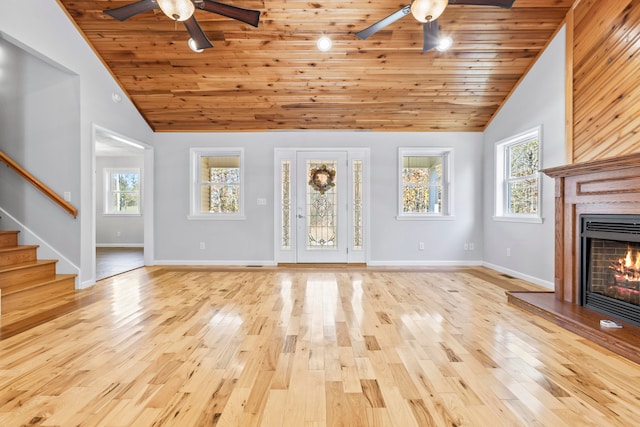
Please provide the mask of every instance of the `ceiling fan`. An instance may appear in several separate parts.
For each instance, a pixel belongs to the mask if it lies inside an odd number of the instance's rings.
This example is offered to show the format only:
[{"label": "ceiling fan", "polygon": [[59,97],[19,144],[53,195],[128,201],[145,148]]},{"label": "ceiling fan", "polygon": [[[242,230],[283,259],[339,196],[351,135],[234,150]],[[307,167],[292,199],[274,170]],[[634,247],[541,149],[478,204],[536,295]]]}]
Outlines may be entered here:
[{"label": "ceiling fan", "polygon": [[365,29],[355,34],[358,38],[363,40],[405,16],[411,13],[416,20],[423,23],[423,37],[424,39],[423,52],[427,51],[439,45],[438,26],[437,20],[444,11],[447,5],[462,5],[495,6],[505,8],[511,8],[515,0],[413,0],[411,4],[407,5]]},{"label": "ceiling fan", "polygon": [[120,21],[124,21],[129,18],[141,13],[158,8],[166,15],[175,21],[182,21],[191,37],[188,44],[193,50],[198,52],[213,46],[203,31],[193,15],[196,8],[240,21],[256,27],[258,26],[260,11],[231,5],[212,0],[140,0],[134,3],[116,8],[102,11]]}]

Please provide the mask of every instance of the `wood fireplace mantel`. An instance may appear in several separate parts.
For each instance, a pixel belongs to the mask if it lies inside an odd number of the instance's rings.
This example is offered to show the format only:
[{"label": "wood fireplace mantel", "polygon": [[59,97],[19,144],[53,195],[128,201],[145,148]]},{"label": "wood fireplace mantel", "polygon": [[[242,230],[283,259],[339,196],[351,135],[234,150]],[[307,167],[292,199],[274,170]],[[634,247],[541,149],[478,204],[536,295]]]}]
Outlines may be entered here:
[{"label": "wood fireplace mantel", "polygon": [[542,316],[631,360],[640,363],[640,327],[623,321],[623,329],[608,329],[600,327],[599,322],[603,315],[579,305],[579,263],[580,237],[579,222],[581,214],[640,214],[640,153],[620,157],[550,168],[543,170],[545,174],[555,179],[555,268],[553,293],[520,293],[512,292],[508,296],[510,302],[535,314]]},{"label": "wood fireplace mantel", "polygon": [[622,157],[563,166],[542,170],[545,174],[555,179],[555,266],[554,285],[556,298],[571,303],[578,304],[579,274],[577,259],[579,252],[580,233],[578,228],[580,215],[589,213],[624,214],[640,214],[640,153]]}]

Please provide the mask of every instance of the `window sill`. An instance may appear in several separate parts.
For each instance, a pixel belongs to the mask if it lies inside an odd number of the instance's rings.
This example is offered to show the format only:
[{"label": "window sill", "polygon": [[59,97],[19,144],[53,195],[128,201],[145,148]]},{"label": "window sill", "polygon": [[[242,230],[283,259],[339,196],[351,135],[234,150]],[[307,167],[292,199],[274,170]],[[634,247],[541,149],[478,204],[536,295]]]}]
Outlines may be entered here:
[{"label": "window sill", "polygon": [[395,220],[404,221],[442,221],[455,220],[455,216],[451,215],[417,215],[413,216],[407,215],[398,215]]},{"label": "window sill", "polygon": [[217,214],[212,214],[210,215],[188,215],[188,220],[208,220],[219,221],[223,220],[227,221],[240,220],[246,220],[246,217],[243,215],[239,215]]},{"label": "window sill", "polygon": [[529,223],[534,223],[543,224],[543,217],[537,217],[528,216],[530,217],[522,216],[524,217],[512,216],[493,216],[494,221],[508,222]]},{"label": "window sill", "polygon": [[143,215],[140,213],[103,213],[102,215],[106,217],[139,217]]}]

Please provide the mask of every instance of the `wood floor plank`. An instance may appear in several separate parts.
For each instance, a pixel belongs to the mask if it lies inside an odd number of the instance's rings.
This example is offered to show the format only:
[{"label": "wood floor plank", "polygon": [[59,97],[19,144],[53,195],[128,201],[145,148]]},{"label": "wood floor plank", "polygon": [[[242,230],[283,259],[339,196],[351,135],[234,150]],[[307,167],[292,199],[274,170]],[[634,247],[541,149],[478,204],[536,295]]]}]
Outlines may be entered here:
[{"label": "wood floor plank", "polygon": [[321,427],[330,426],[491,426],[634,426],[640,409],[640,366],[558,326],[509,304],[504,289],[534,289],[484,268],[388,269],[309,267],[301,268],[146,267],[104,280],[92,288],[80,292],[65,310],[18,330],[0,336],[0,425],[12,426],[270,426]]}]

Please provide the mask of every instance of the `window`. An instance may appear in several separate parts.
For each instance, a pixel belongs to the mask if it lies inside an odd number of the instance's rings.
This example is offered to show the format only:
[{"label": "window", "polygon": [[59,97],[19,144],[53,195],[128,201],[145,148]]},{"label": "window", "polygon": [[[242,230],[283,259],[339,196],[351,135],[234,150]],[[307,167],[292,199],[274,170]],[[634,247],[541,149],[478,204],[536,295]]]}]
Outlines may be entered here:
[{"label": "window", "polygon": [[242,204],[243,188],[243,149],[191,149],[192,163],[192,174],[193,180],[191,195],[191,217],[196,218],[227,219],[243,219],[243,208]]},{"label": "window", "polygon": [[495,219],[503,220],[541,222],[540,207],[540,173],[541,127],[531,130],[499,142],[496,145],[496,196]]},{"label": "window", "polygon": [[125,215],[140,214],[140,169],[105,169],[105,199],[104,210],[105,214]]},{"label": "window", "polygon": [[452,215],[451,200],[451,167],[453,150],[449,148],[442,148],[416,149],[400,148],[399,153],[400,188],[399,193],[399,219],[418,218],[418,219],[439,218]]}]

